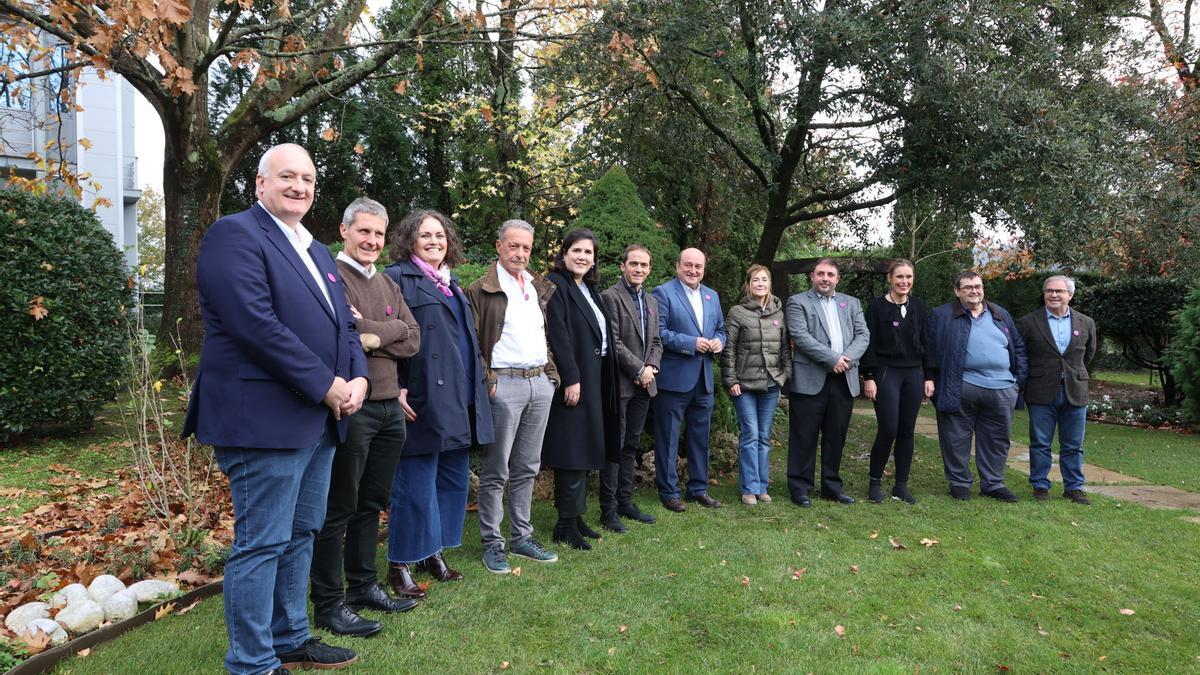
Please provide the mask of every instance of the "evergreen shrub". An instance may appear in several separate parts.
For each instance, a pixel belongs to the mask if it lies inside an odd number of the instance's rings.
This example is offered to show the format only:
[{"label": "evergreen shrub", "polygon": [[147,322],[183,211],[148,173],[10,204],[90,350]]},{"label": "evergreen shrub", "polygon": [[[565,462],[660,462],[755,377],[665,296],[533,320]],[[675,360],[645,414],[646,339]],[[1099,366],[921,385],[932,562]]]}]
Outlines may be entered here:
[{"label": "evergreen shrub", "polygon": [[114,398],[124,369],[128,333],[125,314],[131,303],[132,280],[127,273],[124,257],[95,215],[71,200],[44,197],[10,189],[0,189],[0,250],[4,263],[0,268],[0,342],[6,351],[0,362],[0,443],[21,432],[67,431],[90,427],[100,406]]},{"label": "evergreen shrub", "polygon": [[587,228],[595,233],[599,247],[599,270],[604,288],[616,282],[620,275],[619,265],[627,244],[638,243],[645,245],[651,255],[651,273],[645,284],[647,288],[652,288],[674,277],[679,248],[671,241],[668,233],[654,221],[638,195],[637,189],[622,167],[613,167],[594,183],[581,205],[578,216],[572,224],[572,228]]}]

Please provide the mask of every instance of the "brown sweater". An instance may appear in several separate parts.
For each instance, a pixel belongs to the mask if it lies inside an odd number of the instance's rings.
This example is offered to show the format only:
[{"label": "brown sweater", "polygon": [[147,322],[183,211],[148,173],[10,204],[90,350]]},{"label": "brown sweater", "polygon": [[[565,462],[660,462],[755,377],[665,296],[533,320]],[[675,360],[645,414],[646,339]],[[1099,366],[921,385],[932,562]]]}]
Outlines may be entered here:
[{"label": "brown sweater", "polygon": [[385,274],[377,272],[369,280],[357,269],[339,259],[337,263],[343,280],[347,300],[364,317],[356,321],[359,334],[376,334],[380,340],[380,348],[367,353],[367,361],[371,387],[370,400],[374,401],[398,398],[400,391],[397,376],[397,360],[414,356],[420,349],[420,333],[419,326],[404,300],[399,286]]}]

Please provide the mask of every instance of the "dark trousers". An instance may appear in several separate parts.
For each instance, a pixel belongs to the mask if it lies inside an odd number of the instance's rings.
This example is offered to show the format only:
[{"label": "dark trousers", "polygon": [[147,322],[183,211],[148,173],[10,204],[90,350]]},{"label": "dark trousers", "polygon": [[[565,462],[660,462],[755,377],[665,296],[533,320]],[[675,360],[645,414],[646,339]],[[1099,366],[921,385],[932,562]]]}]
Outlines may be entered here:
[{"label": "dark trousers", "polygon": [[914,451],[914,437],[915,423],[924,394],[924,380],[922,367],[898,367],[884,366],[879,368],[875,378],[877,392],[874,404],[877,423],[877,431],[870,457],[869,477],[873,480],[881,480],[894,443],[895,467],[895,482],[906,483],[909,478]]},{"label": "dark trousers", "polygon": [[554,469],[554,501],[560,519],[574,519],[582,515],[586,509],[586,502],[588,478],[588,471],[584,469],[575,470],[571,469]]},{"label": "dark trousers", "polygon": [[829,373],[820,393],[812,395],[789,393],[789,436],[787,476],[789,493],[793,499],[811,494],[815,486],[814,476],[818,438],[820,434],[821,454],[821,494],[832,497],[842,493],[842,482],[839,475],[841,459],[852,410],[852,400],[844,374]]},{"label": "dark trousers", "polygon": [[1004,487],[1004,475],[1010,443],[1011,419],[1018,395],[1016,386],[1000,389],[989,389],[962,382],[960,410],[950,412],[939,411],[937,415],[938,437],[946,476],[950,487],[971,487],[973,480],[969,464],[973,440],[975,453],[976,467],[979,473],[981,491],[988,492]]},{"label": "dark trousers", "polygon": [[608,462],[600,472],[600,503],[602,512],[615,511],[618,506],[625,506],[632,503],[632,498],[636,458],[640,452],[641,438],[649,408],[650,397],[647,391],[639,388],[631,398],[620,400],[620,430],[622,441],[618,462]]},{"label": "dark trousers", "polygon": [[317,612],[328,610],[344,598],[343,568],[346,586],[351,594],[358,593],[377,581],[376,558],[380,512],[388,505],[392,481],[405,439],[406,431],[403,412],[398,401],[394,400],[369,401],[349,419],[346,441],[338,446],[334,455],[325,522],[314,543],[311,576],[311,598]]},{"label": "dark trousers", "polygon": [[693,390],[685,392],[668,391],[660,388],[655,399],[655,478],[660,497],[663,501],[680,497],[677,468],[680,427],[684,427],[686,442],[685,448],[688,476],[686,487],[688,496],[708,494],[709,435],[714,398],[712,392],[707,391],[704,373],[702,371]]}]

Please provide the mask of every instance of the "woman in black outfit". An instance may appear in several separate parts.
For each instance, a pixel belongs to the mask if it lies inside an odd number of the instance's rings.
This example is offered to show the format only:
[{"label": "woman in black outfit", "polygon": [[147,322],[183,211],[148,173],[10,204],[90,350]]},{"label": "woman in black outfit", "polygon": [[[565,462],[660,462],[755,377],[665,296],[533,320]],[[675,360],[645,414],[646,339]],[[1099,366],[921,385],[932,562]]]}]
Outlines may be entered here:
[{"label": "woman in black outfit", "polygon": [[591,546],[584,537],[598,538],[599,534],[585,524],[582,515],[585,511],[588,471],[603,468],[607,461],[615,461],[620,444],[619,434],[617,365],[610,319],[597,287],[596,261],[598,257],[596,238],[590,230],[576,229],[566,235],[548,278],[558,288],[548,301],[546,333],[561,380],[552,403],[544,439],[541,465],[555,471],[555,504],[559,517],[553,533],[553,540],[581,550],[589,550]]},{"label": "woman in black outfit", "polygon": [[913,456],[915,422],[922,400],[934,394],[933,373],[936,363],[929,331],[927,312],[922,302],[911,294],[914,278],[914,265],[906,259],[895,259],[888,268],[889,291],[883,296],[872,300],[866,312],[866,319],[871,338],[868,348],[860,363],[864,379],[864,393],[874,404],[878,428],[870,458],[868,499],[876,503],[883,502],[882,477],[893,443],[895,447],[895,480],[891,497],[913,504],[917,503],[907,487]]}]

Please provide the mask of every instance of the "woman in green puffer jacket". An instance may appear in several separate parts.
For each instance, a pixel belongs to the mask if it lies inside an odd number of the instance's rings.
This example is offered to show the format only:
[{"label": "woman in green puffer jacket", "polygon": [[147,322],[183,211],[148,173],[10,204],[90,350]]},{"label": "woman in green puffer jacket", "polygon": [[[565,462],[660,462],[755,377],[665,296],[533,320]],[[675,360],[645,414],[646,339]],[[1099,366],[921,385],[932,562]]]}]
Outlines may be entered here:
[{"label": "woman in green puffer jacket", "polygon": [[731,395],[740,428],[739,441],[739,466],[741,501],[749,506],[772,501],[768,491],[769,455],[771,426],[782,388],[790,374],[789,344],[783,302],[771,293],[771,274],[765,266],[755,264],[748,269],[744,298],[730,309],[726,318],[727,341],[721,356],[721,371],[723,383]]}]

